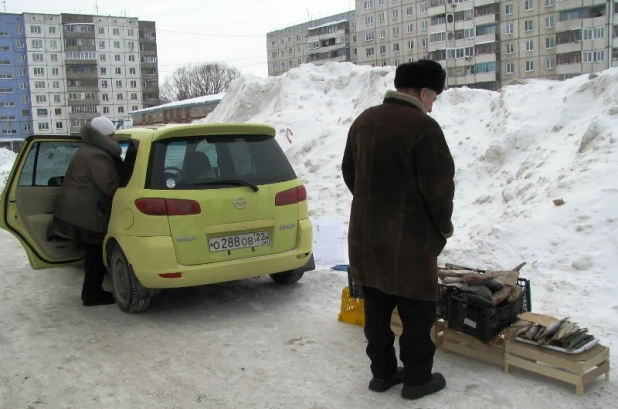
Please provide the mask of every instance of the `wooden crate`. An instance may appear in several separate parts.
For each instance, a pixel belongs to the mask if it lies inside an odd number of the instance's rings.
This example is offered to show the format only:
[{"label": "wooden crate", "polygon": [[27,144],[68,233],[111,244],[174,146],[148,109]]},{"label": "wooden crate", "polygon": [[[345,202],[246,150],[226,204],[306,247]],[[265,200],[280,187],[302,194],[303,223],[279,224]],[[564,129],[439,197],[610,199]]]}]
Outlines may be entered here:
[{"label": "wooden crate", "polygon": [[[437,319],[432,327],[431,332],[431,337],[433,342],[438,346],[442,344],[443,335],[443,331],[447,328],[447,322],[441,319]],[[395,334],[396,336],[400,336],[403,330],[402,323],[398,313],[397,308],[394,309],[391,319],[391,329]]]},{"label": "wooden crate", "polygon": [[514,340],[506,342],[506,349],[504,371],[509,374],[509,366],[514,366],[575,385],[577,396],[584,396],[584,386],[593,380],[604,374],[607,381],[609,381],[609,348],[598,344],[589,350],[578,354],[567,354],[523,343]]},{"label": "wooden crate", "polygon": [[504,349],[484,343],[475,338],[452,329],[446,328],[443,333],[442,347],[445,353],[453,352],[471,357],[485,362],[503,367],[505,354]]}]

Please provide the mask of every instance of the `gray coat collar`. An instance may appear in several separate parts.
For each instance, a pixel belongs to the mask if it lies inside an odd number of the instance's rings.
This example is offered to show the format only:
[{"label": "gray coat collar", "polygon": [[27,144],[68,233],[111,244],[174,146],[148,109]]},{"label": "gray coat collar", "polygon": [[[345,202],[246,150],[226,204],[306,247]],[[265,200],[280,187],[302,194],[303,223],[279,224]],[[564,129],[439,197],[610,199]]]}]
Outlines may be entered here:
[{"label": "gray coat collar", "polygon": [[120,157],[121,153],[121,148],[119,144],[115,141],[109,138],[104,136],[89,124],[84,124],[80,130],[80,135],[84,143],[97,147],[104,150],[106,152],[113,158],[116,157]]},{"label": "gray coat collar", "polygon": [[425,107],[419,99],[410,95],[403,93],[395,91],[390,90],[385,93],[385,99],[391,98],[400,100],[413,105],[424,113],[428,113]]}]

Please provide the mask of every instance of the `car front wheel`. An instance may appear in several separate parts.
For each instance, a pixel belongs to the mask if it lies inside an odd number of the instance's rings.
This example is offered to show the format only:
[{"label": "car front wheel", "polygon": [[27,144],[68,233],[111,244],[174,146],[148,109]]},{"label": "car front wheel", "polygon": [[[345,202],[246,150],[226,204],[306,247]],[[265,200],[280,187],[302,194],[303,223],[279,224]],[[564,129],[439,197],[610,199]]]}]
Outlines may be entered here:
[{"label": "car front wheel", "polygon": [[137,290],[137,280],[123,252],[117,244],[113,250],[109,262],[113,286],[113,294],[117,304],[122,311],[132,314],[137,313],[141,313],[149,308],[151,297],[140,297]]}]

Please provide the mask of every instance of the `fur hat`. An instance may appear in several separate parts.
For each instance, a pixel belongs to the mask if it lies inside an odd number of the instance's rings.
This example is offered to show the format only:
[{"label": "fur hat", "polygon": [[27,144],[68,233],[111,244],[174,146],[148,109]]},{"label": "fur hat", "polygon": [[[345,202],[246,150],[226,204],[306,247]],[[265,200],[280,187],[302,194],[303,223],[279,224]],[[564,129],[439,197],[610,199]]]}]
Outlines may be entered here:
[{"label": "fur hat", "polygon": [[440,63],[430,60],[423,59],[418,61],[401,64],[396,69],[394,84],[396,89],[412,88],[417,89],[427,88],[433,90],[438,94],[442,92],[445,85],[446,73]]},{"label": "fur hat", "polygon": [[91,124],[92,128],[93,128],[105,137],[112,135],[116,132],[116,128],[113,122],[106,117],[100,116],[92,119]]}]

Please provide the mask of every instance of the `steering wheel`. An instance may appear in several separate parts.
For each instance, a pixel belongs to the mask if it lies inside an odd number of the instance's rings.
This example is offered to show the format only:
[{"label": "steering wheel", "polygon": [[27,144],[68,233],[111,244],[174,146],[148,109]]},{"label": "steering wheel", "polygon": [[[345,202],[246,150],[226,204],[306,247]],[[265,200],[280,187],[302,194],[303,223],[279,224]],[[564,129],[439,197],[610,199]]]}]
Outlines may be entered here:
[{"label": "steering wheel", "polygon": [[173,171],[177,173],[184,179],[188,179],[188,177],[184,171],[179,168],[175,167],[166,167],[168,168],[164,168],[164,173],[165,173],[169,170]]}]

